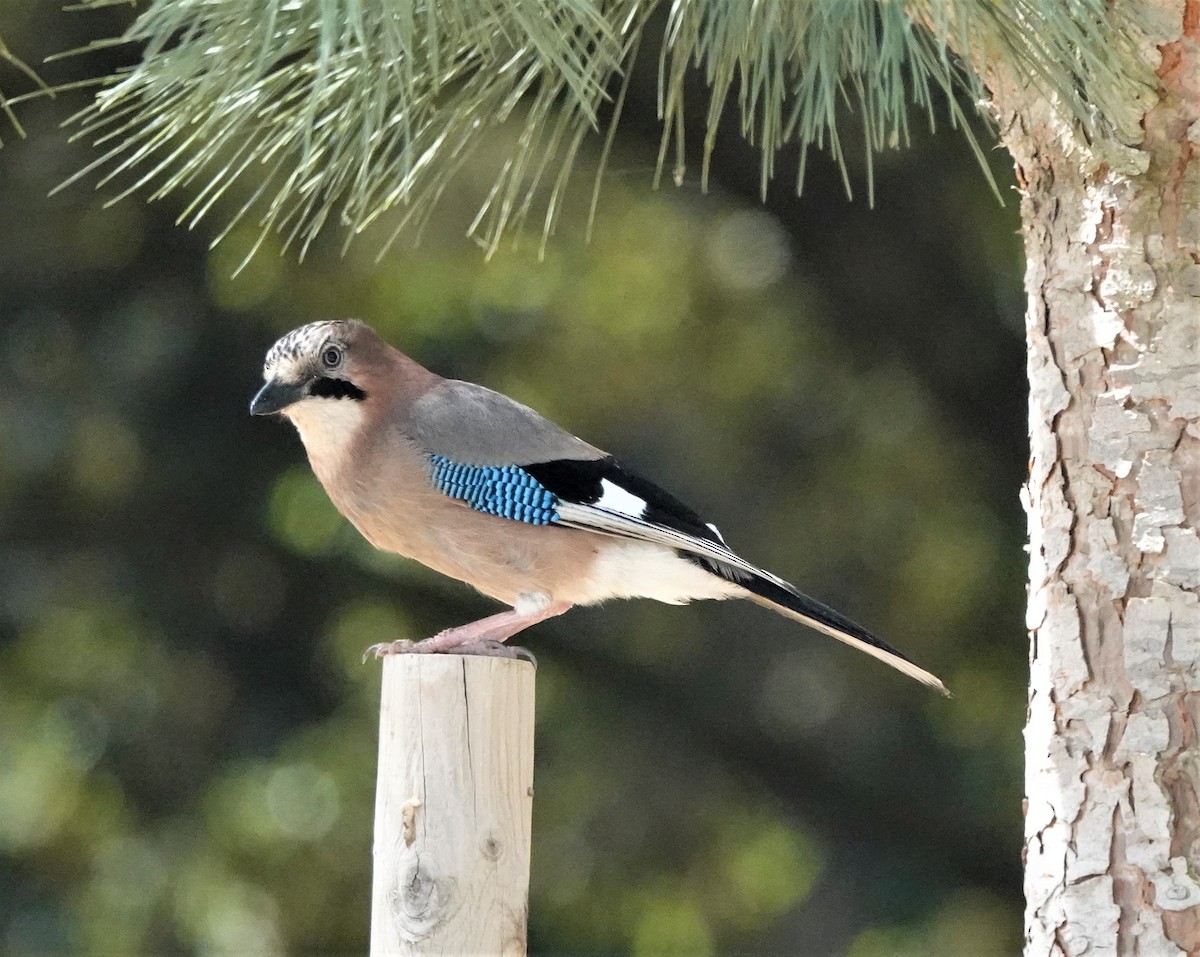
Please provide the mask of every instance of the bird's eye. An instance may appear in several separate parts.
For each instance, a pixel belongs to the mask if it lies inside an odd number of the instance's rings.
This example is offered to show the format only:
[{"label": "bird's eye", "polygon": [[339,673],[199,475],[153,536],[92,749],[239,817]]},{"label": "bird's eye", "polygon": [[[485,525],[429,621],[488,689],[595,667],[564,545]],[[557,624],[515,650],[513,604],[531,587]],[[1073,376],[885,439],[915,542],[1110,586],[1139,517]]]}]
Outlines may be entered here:
[{"label": "bird's eye", "polygon": [[329,346],[322,352],[322,363],[328,369],[335,369],[340,365],[343,356],[341,349],[335,346]]}]

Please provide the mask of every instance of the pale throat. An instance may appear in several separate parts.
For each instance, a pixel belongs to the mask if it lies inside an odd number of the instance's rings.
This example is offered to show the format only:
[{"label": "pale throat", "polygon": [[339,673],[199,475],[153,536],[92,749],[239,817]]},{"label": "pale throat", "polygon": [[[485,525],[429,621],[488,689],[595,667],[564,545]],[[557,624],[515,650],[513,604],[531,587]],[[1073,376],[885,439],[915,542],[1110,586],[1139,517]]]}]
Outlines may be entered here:
[{"label": "pale throat", "polygon": [[362,402],[347,398],[307,398],[287,408],[284,413],[295,425],[313,466],[319,477],[324,478],[340,469],[356,438],[365,418]]}]

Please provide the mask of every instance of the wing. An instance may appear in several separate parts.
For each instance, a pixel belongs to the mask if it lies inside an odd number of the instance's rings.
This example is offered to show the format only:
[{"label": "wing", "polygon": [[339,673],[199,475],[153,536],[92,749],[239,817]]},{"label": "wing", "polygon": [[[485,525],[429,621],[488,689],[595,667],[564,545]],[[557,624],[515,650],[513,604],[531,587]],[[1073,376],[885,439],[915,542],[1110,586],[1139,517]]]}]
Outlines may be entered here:
[{"label": "wing", "polygon": [[437,452],[430,454],[431,482],[442,492],[480,511],[535,524],[556,524],[664,544],[676,549],[693,545],[702,554],[712,548],[722,557],[734,555],[725,547],[715,526],[704,523],[700,516],[664,490],[625,469],[611,456],[582,460],[563,459],[529,464],[477,464]]},{"label": "wing", "polygon": [[401,427],[409,438],[428,453],[442,456],[454,462],[479,466],[507,466],[533,462],[572,461],[604,458],[607,454],[572,435],[534,410],[502,394],[478,385],[457,380],[445,380],[417,399],[412,405]]},{"label": "wing", "polygon": [[432,483],[446,494],[482,512],[536,524],[556,524],[653,542],[711,559],[744,565],[747,572],[758,573],[726,548],[718,531],[683,503],[653,483],[623,468],[614,458],[569,433],[529,407],[485,387],[457,380],[444,381],[414,402],[402,429],[430,458]]},{"label": "wing", "polygon": [[687,554],[716,574],[735,582],[758,575],[786,587],[785,583],[741,559],[726,546],[718,530],[675,497],[653,483],[625,469],[612,456],[586,459],[559,459],[515,465],[512,456],[501,457],[493,446],[482,454],[462,449],[462,459],[438,450],[430,454],[431,482],[443,493],[485,513],[537,525],[557,525],[658,544]]}]

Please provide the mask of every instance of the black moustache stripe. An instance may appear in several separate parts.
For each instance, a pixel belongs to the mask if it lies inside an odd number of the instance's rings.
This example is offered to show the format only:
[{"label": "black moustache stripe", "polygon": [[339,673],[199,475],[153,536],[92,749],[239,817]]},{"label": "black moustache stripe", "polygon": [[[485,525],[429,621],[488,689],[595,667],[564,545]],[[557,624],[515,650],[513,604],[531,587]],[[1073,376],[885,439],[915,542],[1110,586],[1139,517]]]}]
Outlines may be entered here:
[{"label": "black moustache stripe", "polygon": [[360,402],[366,398],[366,393],[348,380],[333,378],[319,378],[314,381],[309,389],[309,394],[313,396],[338,399],[347,398]]}]

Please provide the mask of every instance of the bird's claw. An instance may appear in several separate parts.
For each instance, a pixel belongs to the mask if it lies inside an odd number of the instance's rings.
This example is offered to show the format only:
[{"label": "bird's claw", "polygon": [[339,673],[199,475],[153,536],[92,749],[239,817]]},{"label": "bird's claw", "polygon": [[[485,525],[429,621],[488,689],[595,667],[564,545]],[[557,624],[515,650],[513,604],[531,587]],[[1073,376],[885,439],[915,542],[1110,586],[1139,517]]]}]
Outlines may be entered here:
[{"label": "bird's claw", "polygon": [[422,642],[416,642],[404,639],[391,642],[378,643],[368,647],[363,654],[364,665],[371,656],[380,659],[392,654],[399,654],[429,652],[434,649],[421,649]]},{"label": "bird's claw", "polygon": [[466,655],[474,655],[524,660],[537,667],[537,661],[532,652],[525,648],[517,646],[510,646],[502,642],[485,640],[473,643],[461,645],[453,649],[451,653]]}]

